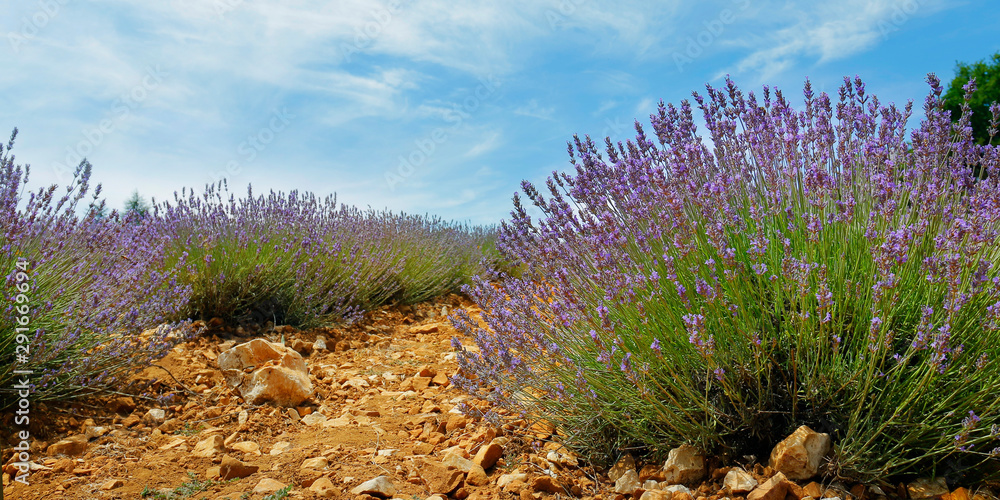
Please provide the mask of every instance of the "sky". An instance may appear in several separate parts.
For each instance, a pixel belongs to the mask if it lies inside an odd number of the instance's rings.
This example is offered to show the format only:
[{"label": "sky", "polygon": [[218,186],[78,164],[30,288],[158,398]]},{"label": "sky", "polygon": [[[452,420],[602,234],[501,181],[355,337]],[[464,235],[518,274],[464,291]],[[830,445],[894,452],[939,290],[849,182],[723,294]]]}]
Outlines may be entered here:
[{"label": "sky", "polygon": [[0,136],[18,126],[17,162],[31,164],[30,188],[68,183],[80,159],[87,158],[110,206],[118,209],[134,190],[158,201],[169,200],[184,187],[197,189],[224,179],[234,193],[298,190],[337,195],[339,201],[357,206],[430,215],[476,224],[493,224],[508,216],[522,179],[541,184],[553,172],[570,169],[565,144],[576,134],[623,141],[633,136],[636,119],[646,125],[660,100],[676,103],[730,76],[744,90],[778,87],[800,104],[803,81],[834,95],[844,76],[859,75],[883,102],[921,101],[927,92],[926,75],[933,72],[949,83],[957,62],[975,62],[1000,50],[1000,1],[842,0],[834,2],[745,0],[693,1],[515,0],[464,2],[437,0],[87,0],[8,0],[0,4]]}]

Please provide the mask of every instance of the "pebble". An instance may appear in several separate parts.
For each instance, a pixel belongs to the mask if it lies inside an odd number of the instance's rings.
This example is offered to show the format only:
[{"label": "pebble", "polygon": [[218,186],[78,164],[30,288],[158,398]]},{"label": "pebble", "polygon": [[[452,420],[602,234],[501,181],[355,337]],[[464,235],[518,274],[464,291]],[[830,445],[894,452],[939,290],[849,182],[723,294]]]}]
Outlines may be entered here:
[{"label": "pebble", "polygon": [[262,478],[256,485],[251,492],[259,494],[268,494],[285,488],[287,485],[271,478]]},{"label": "pebble", "polygon": [[365,494],[377,496],[384,498],[390,498],[396,493],[397,489],[390,480],[388,476],[379,476],[365,482],[351,490],[351,494],[358,495]]},{"label": "pebble", "polygon": [[106,482],[101,485],[99,489],[107,491],[115,489],[124,486],[125,482],[120,479],[114,479]]}]

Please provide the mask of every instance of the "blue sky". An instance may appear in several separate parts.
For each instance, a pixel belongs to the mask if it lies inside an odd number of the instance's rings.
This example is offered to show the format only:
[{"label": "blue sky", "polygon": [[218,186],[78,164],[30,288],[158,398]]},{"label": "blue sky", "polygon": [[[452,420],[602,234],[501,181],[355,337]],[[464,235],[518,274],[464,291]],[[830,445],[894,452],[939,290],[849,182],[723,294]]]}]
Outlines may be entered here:
[{"label": "blue sky", "polygon": [[19,126],[17,161],[32,164],[32,187],[64,181],[81,156],[89,158],[110,204],[118,209],[133,190],[160,200],[172,199],[173,192],[225,178],[234,192],[303,189],[321,194],[336,192],[342,202],[491,224],[509,215],[511,197],[522,179],[541,183],[552,171],[567,169],[566,141],[576,134],[628,139],[635,119],[647,123],[659,99],[676,103],[728,74],[747,91],[768,83],[797,96],[807,76],[817,89],[833,93],[845,75],[860,75],[883,101],[921,100],[926,93],[925,74],[933,72],[950,82],[956,61],[973,62],[1000,50],[1000,2],[984,1],[890,0],[820,2],[748,0],[692,1],[512,0],[468,3],[437,0],[169,0],[158,2],[131,0],[13,0],[1,3],[0,134]]}]

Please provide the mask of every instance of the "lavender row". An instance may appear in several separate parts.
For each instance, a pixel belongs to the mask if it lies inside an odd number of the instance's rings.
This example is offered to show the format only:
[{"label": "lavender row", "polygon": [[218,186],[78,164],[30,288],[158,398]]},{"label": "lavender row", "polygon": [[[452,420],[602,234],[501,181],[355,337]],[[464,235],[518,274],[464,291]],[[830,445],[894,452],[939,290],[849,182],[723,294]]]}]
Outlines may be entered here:
[{"label": "lavender row", "polygon": [[184,189],[172,203],[159,204],[144,223],[152,225],[167,239],[171,254],[184,269],[181,280],[193,286],[193,294],[182,316],[206,318],[220,317],[229,321],[284,324],[306,327],[353,320],[367,310],[387,303],[412,303],[454,291],[496,260],[491,246],[493,230],[449,222],[430,217],[371,210],[365,211],[337,203],[335,195],[321,198],[309,193],[292,192],[255,195],[250,188],[243,198],[227,194],[225,185],[214,185],[198,196]]}]

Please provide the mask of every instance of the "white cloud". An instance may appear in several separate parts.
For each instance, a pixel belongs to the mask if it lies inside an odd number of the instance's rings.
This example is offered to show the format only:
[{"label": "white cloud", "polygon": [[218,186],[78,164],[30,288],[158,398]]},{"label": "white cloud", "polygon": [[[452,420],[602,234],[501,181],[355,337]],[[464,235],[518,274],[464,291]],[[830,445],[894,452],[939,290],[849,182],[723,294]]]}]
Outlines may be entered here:
[{"label": "white cloud", "polygon": [[501,143],[500,139],[501,135],[500,132],[492,132],[483,140],[476,144],[466,152],[464,156],[468,158],[471,157],[475,157],[496,149]]},{"label": "white cloud", "polygon": [[766,35],[747,36],[742,45],[755,49],[736,64],[738,72],[755,72],[761,80],[768,80],[790,68],[803,58],[812,58],[819,63],[845,58],[870,49],[903,28],[912,18],[928,16],[946,7],[942,0],[845,0],[837,2],[798,3],[795,9],[759,9],[757,16],[769,16],[772,27]]},{"label": "white cloud", "polygon": [[656,107],[654,99],[647,97],[638,102],[635,108],[634,112],[636,116],[647,116],[650,114],[655,113]]},{"label": "white cloud", "polygon": [[598,109],[594,111],[593,115],[598,116],[614,108],[618,105],[618,102],[614,100],[607,100],[602,102]]},{"label": "white cloud", "polygon": [[551,120],[555,112],[555,108],[552,106],[546,106],[544,107],[539,104],[537,99],[531,99],[526,104],[514,108],[513,112],[518,115],[531,117],[546,120]]}]

